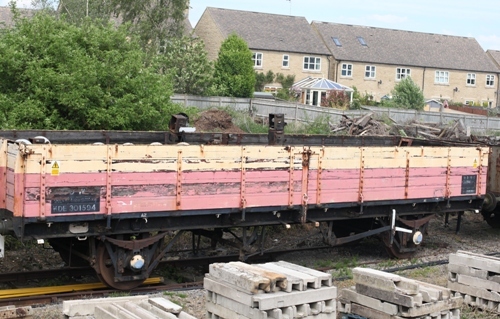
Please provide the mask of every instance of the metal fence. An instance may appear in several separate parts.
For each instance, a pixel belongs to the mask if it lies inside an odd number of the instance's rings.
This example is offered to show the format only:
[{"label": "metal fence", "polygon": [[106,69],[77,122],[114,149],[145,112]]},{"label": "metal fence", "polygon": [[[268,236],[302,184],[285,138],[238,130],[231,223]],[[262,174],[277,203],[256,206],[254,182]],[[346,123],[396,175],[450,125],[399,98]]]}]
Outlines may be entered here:
[{"label": "metal fence", "polygon": [[361,116],[369,112],[373,112],[379,116],[386,116],[399,123],[406,123],[412,121],[447,124],[460,120],[465,127],[469,128],[472,133],[486,135],[500,132],[500,118],[496,117],[460,113],[432,112],[380,107],[364,107],[360,110],[340,110],[329,108],[306,105],[299,103],[293,103],[285,101],[268,99],[194,96],[190,95],[176,94],[170,98],[174,103],[178,103],[188,106],[194,106],[202,109],[206,109],[216,107],[227,107],[241,111],[248,111],[251,115],[263,117],[267,117],[271,113],[284,114],[286,121],[305,122],[312,122],[319,117],[328,117],[331,123],[339,123],[343,115],[353,118]]}]

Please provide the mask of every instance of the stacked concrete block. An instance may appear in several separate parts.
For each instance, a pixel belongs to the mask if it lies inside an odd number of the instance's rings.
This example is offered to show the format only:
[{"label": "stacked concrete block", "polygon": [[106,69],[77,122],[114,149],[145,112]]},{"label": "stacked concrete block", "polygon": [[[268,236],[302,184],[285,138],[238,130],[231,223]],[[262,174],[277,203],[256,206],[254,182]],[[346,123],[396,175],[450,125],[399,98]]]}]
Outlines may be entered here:
[{"label": "stacked concrete block", "polygon": [[287,262],[280,261],[264,264],[250,265],[240,262],[220,263],[210,264],[209,272],[204,279],[204,285],[207,295],[206,299],[207,319],[292,319],[296,318],[311,319],[334,319],[338,316],[336,311],[337,303],[337,289],[332,283],[331,275]]},{"label": "stacked concrete block", "polygon": [[460,308],[463,302],[463,298],[454,296],[450,289],[407,278],[377,270],[365,268],[353,268],[353,277],[356,287],[340,290],[338,312],[346,314],[354,314],[373,319],[399,319],[403,318],[422,319],[460,319]]},{"label": "stacked concrete block", "polygon": [[182,307],[162,297],[134,296],[127,297],[105,298],[66,301],[63,302],[63,312],[67,317],[75,319],[86,318],[90,317],[96,319],[197,319],[183,311]]},{"label": "stacked concrete block", "polygon": [[462,296],[466,304],[485,310],[500,314],[500,258],[463,251],[458,251],[454,254],[450,254],[448,266],[448,288],[458,296]]},{"label": "stacked concrete block", "polygon": [[17,318],[32,318],[33,312],[32,307],[30,306],[21,307],[17,307],[13,305],[8,305],[10,306],[6,306],[0,307],[0,318],[4,319]]}]

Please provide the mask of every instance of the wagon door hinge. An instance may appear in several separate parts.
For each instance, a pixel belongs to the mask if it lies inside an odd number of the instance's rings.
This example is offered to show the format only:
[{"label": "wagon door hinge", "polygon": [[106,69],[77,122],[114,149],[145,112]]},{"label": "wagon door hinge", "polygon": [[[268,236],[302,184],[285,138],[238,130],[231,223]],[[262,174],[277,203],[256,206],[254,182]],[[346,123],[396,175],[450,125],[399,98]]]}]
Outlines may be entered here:
[{"label": "wagon door hinge", "polygon": [[446,185],[445,196],[447,199],[447,207],[451,207],[450,206],[449,200],[451,195],[450,185],[451,167],[451,150],[449,147],[448,150],[447,162],[446,179]]},{"label": "wagon door hinge", "polygon": [[309,169],[311,155],[312,151],[309,149],[304,148],[302,155],[302,203],[301,201],[302,207],[300,215],[300,222],[305,223],[307,219],[308,194]]},{"label": "wagon door hinge", "polygon": [[403,198],[408,199],[409,195],[409,188],[410,170],[410,155],[408,151],[406,153],[406,159],[405,178],[405,197]]},{"label": "wagon door hinge", "polygon": [[317,179],[316,202],[316,206],[321,208],[322,204],[321,200],[322,184],[322,175],[323,159],[325,155],[325,147],[323,146],[320,153],[319,152],[318,160],[317,175]]},{"label": "wagon door hinge", "polygon": [[182,150],[178,150],[177,163],[176,187],[176,209],[179,210],[181,209],[181,205],[182,185],[182,160],[183,162],[182,154]]},{"label": "wagon door hinge", "polygon": [[112,146],[108,146],[107,150],[106,171],[106,206],[107,222],[106,229],[111,229],[111,215],[112,211],[111,202],[111,190],[112,174],[111,176],[112,170],[112,153],[113,151]]},{"label": "wagon door hinge", "polygon": [[360,214],[363,214],[363,208],[364,198],[363,194],[364,182],[364,168],[365,164],[364,159],[364,150],[362,147],[360,150],[361,152],[360,157],[361,159],[360,164],[359,175],[360,173],[359,179],[359,183],[358,200],[360,204]]},{"label": "wagon door hinge", "polygon": [[[478,171],[477,188],[476,186],[477,192],[477,196],[481,196],[481,187],[483,168],[483,157],[484,155],[482,151],[482,148],[478,148],[479,152],[479,160]],[[486,190],[485,191],[486,193]]]},{"label": "wagon door hinge", "polygon": [[246,148],[242,146],[241,151],[241,170],[240,191],[240,204],[242,212],[242,216],[241,221],[245,221],[246,219],[246,207],[247,203],[245,198],[246,192],[246,159],[245,154]]},{"label": "wagon door hinge", "polygon": [[47,162],[47,151],[46,147],[43,147],[42,150],[41,158],[40,179],[40,185],[39,206],[39,216],[40,220],[45,220],[46,216],[46,176],[47,170],[46,172]]}]

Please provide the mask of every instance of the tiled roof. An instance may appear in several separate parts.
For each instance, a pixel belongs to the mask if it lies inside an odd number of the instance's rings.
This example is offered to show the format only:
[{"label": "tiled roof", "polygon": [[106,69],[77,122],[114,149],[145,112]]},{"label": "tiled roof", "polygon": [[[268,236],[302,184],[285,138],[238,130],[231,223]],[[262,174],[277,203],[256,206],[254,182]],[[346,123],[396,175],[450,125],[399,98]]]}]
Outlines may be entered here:
[{"label": "tiled roof", "polygon": [[233,33],[235,33],[246,41],[250,49],[255,50],[263,50],[314,54],[331,55],[316,33],[312,30],[310,25],[304,17],[290,16],[247,11],[242,11],[208,7],[204,14],[209,14],[218,27],[223,36],[226,37]]},{"label": "tiled roof", "polygon": [[487,50],[487,54],[492,58],[498,67],[500,67],[500,51],[498,50]]},{"label": "tiled roof", "polygon": [[352,91],[354,90],[346,86],[325,78],[306,77],[306,78],[299,81],[293,84],[292,87],[295,87],[303,89],[308,88],[306,89],[311,89],[334,90],[341,90]]},{"label": "tiled roof", "polygon": [[[12,26],[13,22],[13,16],[11,12],[11,8],[10,7],[6,7],[0,6],[0,28],[3,28]],[[32,9],[27,9],[17,8],[22,16],[32,16],[36,10]]]},{"label": "tiled roof", "polygon": [[[313,21],[311,25],[317,30],[332,53],[335,60],[343,60],[409,66],[488,72],[499,72],[498,68],[492,62],[479,44],[474,38],[398,30],[361,26]],[[342,46],[337,46],[333,41],[333,37],[337,38]],[[357,37],[362,37],[367,46],[361,44]]]}]

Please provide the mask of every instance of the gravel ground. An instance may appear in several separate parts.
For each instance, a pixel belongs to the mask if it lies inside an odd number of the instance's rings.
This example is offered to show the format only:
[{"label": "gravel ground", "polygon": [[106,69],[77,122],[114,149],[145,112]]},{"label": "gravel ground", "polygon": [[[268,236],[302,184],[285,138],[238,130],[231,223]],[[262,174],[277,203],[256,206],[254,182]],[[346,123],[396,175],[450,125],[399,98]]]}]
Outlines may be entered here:
[{"label": "gravel ground", "polygon": [[[282,255],[279,259],[310,267],[327,267],[336,268],[331,274],[335,277],[344,277],[352,267],[360,266],[378,269],[385,269],[440,260],[447,260],[449,254],[461,250],[484,254],[500,252],[500,230],[489,227],[479,214],[467,213],[463,216],[461,231],[455,234],[456,216],[451,218],[449,227],[444,227],[444,216],[438,216],[430,222],[428,233],[418,253],[410,260],[392,260],[387,258],[381,242],[374,238],[366,239],[356,246],[306,251]],[[168,293],[164,296],[181,305],[186,312],[200,319],[206,319],[204,304],[205,293],[203,289]],[[443,286],[447,284],[447,265],[442,265],[397,272],[403,276]],[[281,231],[271,235],[274,242],[285,242],[290,245],[295,241],[298,246],[306,247],[318,244],[320,240],[318,236],[311,235],[306,238],[299,239],[305,233],[291,230],[292,231]],[[64,318],[61,312],[62,306],[60,304],[36,308],[34,318],[55,319]],[[464,307],[461,318],[498,318],[497,316]],[[336,281],[337,288],[350,287],[353,283],[349,280]]]}]

